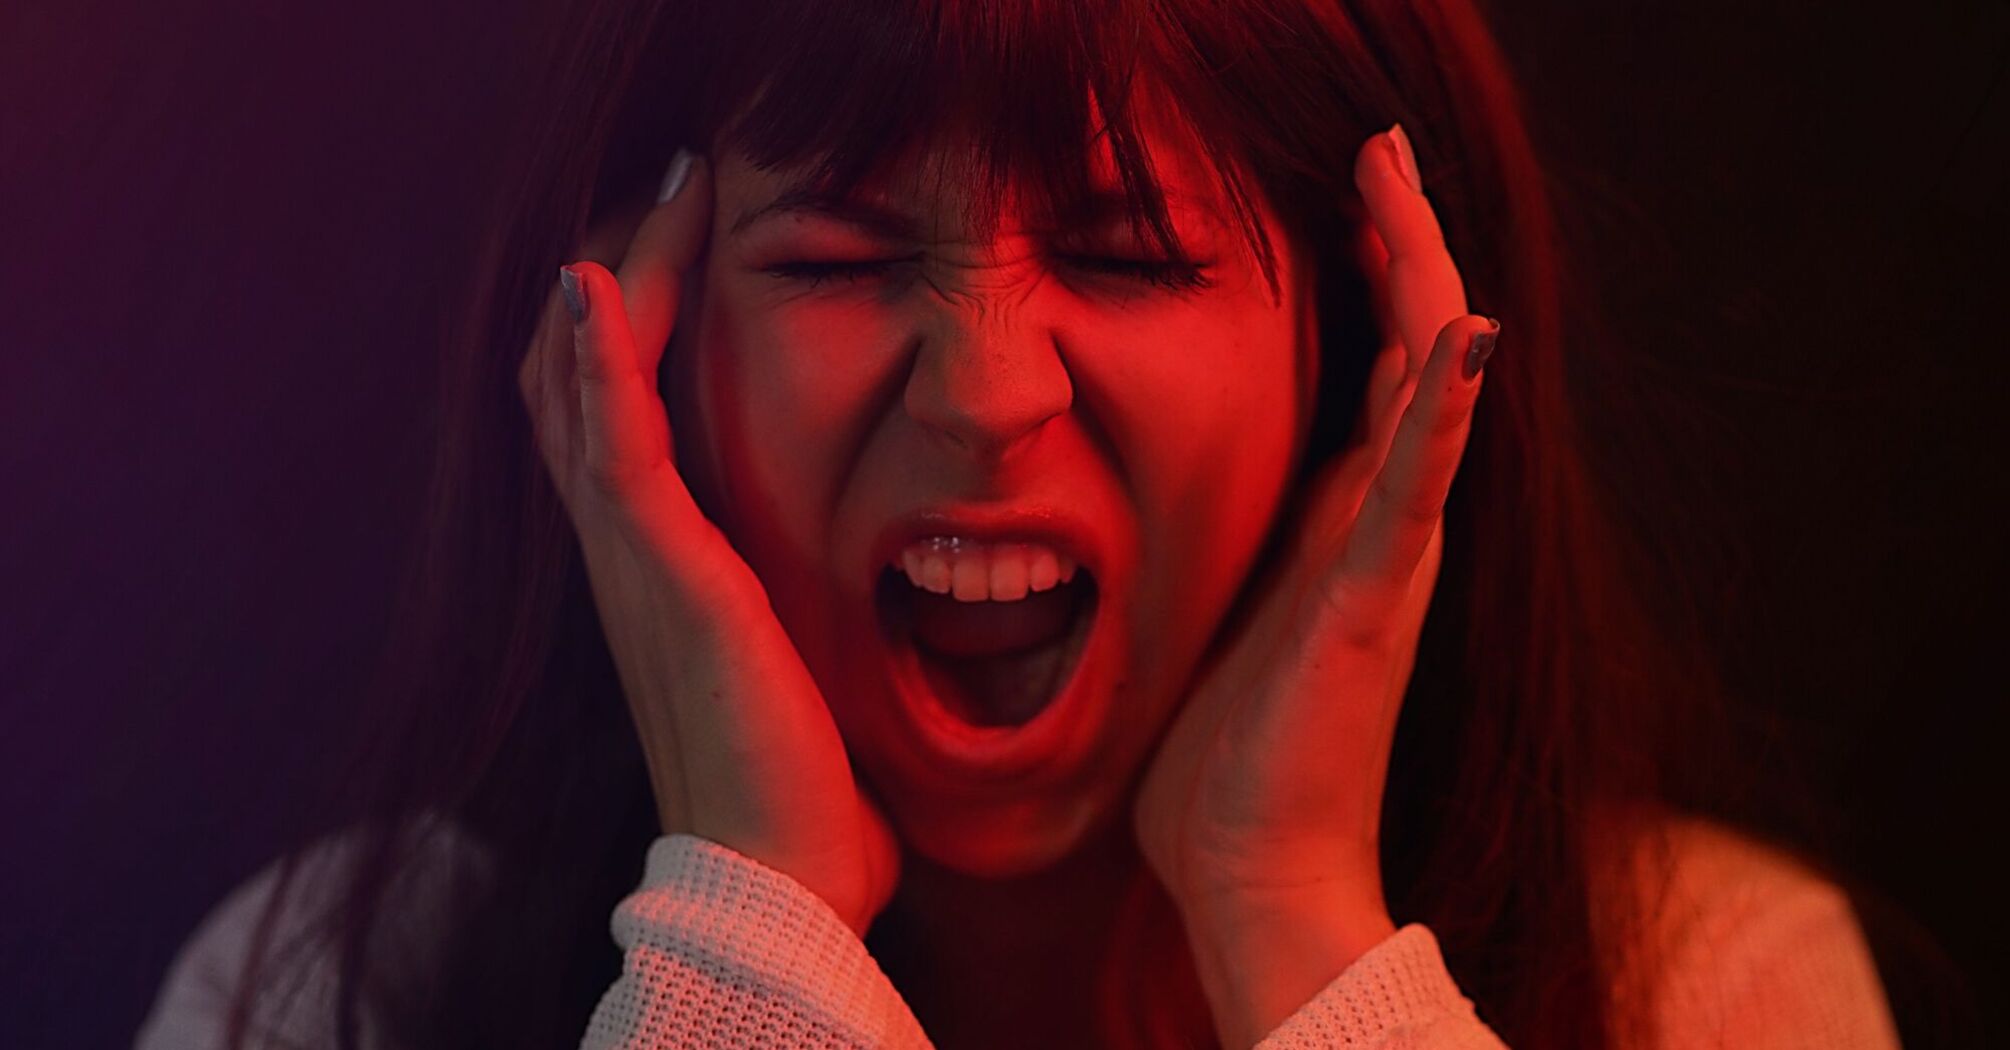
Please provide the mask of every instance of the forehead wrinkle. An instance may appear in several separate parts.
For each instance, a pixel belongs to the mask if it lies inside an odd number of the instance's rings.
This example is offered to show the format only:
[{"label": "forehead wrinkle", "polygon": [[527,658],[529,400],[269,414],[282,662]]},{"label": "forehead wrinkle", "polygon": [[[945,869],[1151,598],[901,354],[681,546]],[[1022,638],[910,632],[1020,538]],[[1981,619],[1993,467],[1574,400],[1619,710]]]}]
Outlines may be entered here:
[{"label": "forehead wrinkle", "polygon": [[1023,276],[985,287],[971,288],[959,283],[949,284],[938,281],[935,274],[924,270],[921,278],[937,299],[951,306],[969,307],[971,323],[982,325],[994,323],[1009,323],[1009,319],[1016,316],[1016,308],[1024,306],[1048,279],[1043,267],[1034,267]]}]

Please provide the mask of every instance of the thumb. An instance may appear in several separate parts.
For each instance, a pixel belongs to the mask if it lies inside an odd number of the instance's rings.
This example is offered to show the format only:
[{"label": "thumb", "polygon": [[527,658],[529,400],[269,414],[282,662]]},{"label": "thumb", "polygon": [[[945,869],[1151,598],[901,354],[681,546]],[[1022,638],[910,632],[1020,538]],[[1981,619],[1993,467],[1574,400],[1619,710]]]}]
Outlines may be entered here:
[{"label": "thumb", "polygon": [[573,322],[573,349],[579,392],[583,466],[588,480],[613,496],[632,496],[637,485],[659,475],[669,467],[670,448],[667,418],[660,398],[639,363],[620,285],[604,266],[593,262],[576,262],[561,268],[561,280]]}]

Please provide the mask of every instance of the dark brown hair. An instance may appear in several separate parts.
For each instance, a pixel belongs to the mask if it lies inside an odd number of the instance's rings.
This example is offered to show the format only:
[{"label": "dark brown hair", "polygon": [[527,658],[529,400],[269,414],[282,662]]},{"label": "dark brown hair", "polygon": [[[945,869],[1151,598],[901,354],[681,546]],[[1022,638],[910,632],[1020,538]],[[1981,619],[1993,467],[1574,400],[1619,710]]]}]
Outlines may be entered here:
[{"label": "dark brown hair", "polygon": [[[521,126],[522,162],[499,177],[494,232],[446,341],[438,470],[410,596],[379,693],[366,758],[320,826],[353,828],[357,861],[316,932],[340,961],[343,1046],[353,1046],[360,1004],[412,1046],[553,1046],[577,1040],[598,995],[620,972],[606,917],[635,882],[657,815],[566,521],[535,457],[513,376],[555,274],[592,218],[621,202],[645,199],[676,147],[738,146],[760,162],[818,162],[829,185],[843,187],[955,123],[988,129],[983,178],[1024,177],[1059,202],[1082,189],[1088,134],[1107,133],[1138,225],[1159,239],[1171,237],[1130,102],[1144,85],[1161,86],[1208,148],[1241,215],[1259,192],[1318,264],[1324,369],[1308,470],[1346,443],[1378,333],[1349,247],[1362,219],[1352,160],[1365,138],[1399,121],[1408,132],[1474,309],[1506,325],[1446,516],[1444,561],[1392,760],[1384,828],[1385,869],[1394,918],[1430,924],[1461,987],[1510,1045],[1589,1048],[1624,1041],[1609,1003],[1613,972],[1593,939],[1598,815],[1609,805],[1660,800],[1709,809],[1724,793],[1715,712],[1722,691],[1679,576],[1594,477],[1585,441],[1626,420],[1622,413],[1584,424],[1597,370],[1598,329],[1577,301],[1567,339],[1561,307],[1570,289],[1543,176],[1495,42],[1468,0],[846,0],[609,0],[566,6],[546,84]],[[497,877],[454,921],[437,981],[393,988],[372,980],[372,944],[412,917],[391,912],[386,889],[417,848],[396,830],[421,811],[448,814],[492,849]],[[238,1022],[260,989],[247,978]],[[1277,250],[1246,225],[1260,256]]]}]

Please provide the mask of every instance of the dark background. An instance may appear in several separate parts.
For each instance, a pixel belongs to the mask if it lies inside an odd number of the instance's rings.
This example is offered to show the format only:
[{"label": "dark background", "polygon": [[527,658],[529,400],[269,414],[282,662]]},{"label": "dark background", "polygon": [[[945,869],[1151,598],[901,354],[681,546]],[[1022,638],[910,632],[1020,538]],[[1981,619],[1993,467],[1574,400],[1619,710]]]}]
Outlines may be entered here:
[{"label": "dark background", "polygon": [[[553,0],[443,4],[53,3],[0,5],[0,830],[0,1046],[127,1046],[171,955],[211,903],[298,833],[291,821],[341,738],[379,643],[426,465],[434,312],[476,235],[475,207],[530,78],[524,64]],[[1712,508],[1746,551],[1706,581],[1740,702],[1783,727],[1774,758],[1798,766],[1835,815],[1820,829],[1846,867],[1900,906],[1964,971],[1998,1045],[2010,1045],[2002,1007],[2008,922],[1995,840],[2005,826],[2006,573],[2006,427],[1998,404],[2010,388],[2004,235],[2010,232],[2010,13],[2000,1],[1932,6],[1496,1],[1495,23],[1523,80],[1568,222],[1594,249],[1591,277],[1617,321],[1613,361],[1688,407],[1668,440],[1694,443],[1682,501]]]}]

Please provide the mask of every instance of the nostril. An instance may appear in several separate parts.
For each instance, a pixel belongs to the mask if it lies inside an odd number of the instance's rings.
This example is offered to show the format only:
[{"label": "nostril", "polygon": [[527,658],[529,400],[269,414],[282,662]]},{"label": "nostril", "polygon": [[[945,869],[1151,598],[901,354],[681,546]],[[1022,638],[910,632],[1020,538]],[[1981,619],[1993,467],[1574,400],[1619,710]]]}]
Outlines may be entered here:
[{"label": "nostril", "polygon": [[1010,332],[980,335],[960,331],[922,343],[902,398],[906,412],[955,453],[990,462],[1002,461],[1033,439],[1047,421],[1068,411],[1072,403],[1072,381],[1053,340],[1038,333],[1038,326],[1014,326]]},{"label": "nostril", "polygon": [[924,427],[945,453],[962,459],[986,469],[996,469],[1017,457],[1037,440],[1040,433],[1039,423],[1029,427],[972,420],[940,423],[923,420]]}]

